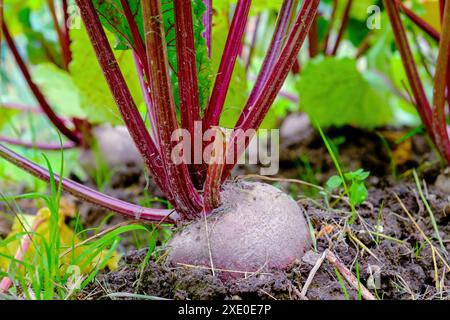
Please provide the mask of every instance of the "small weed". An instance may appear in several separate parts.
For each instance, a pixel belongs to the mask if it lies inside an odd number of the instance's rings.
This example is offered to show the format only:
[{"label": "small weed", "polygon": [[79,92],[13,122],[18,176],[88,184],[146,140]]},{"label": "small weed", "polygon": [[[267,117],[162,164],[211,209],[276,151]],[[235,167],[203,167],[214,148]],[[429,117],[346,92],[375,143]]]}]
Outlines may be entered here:
[{"label": "small weed", "polygon": [[368,196],[368,191],[365,185],[365,180],[369,177],[370,173],[361,169],[359,169],[353,172],[349,172],[344,174],[344,180],[339,176],[333,176],[327,181],[326,186],[327,190],[331,192],[339,188],[344,185],[350,186],[347,192],[349,196],[350,203],[354,206],[358,206],[362,204],[366,200]]},{"label": "small weed", "polygon": [[349,202],[352,212],[352,216],[349,223],[353,224],[356,218],[356,212],[355,207],[363,203],[368,198],[368,192],[364,182],[370,174],[362,169],[359,169],[353,172],[344,173],[339,163],[336,151],[336,147],[333,147],[331,143],[324,133],[321,127],[320,127],[316,121],[316,125],[330,155],[338,173],[338,176],[334,176],[329,179],[327,183],[327,189],[331,191],[342,186],[344,190],[343,195],[347,195],[349,198]]}]

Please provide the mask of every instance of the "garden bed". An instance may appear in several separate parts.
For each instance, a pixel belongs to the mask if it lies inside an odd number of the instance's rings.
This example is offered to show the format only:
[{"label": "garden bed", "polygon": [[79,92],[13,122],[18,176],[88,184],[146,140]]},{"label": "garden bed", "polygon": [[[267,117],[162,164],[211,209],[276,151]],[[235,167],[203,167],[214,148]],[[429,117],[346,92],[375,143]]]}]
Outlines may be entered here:
[{"label": "garden bed", "polygon": [[[344,280],[345,291],[335,271],[335,267],[325,259],[320,265],[304,295],[302,290],[316,263],[326,249],[334,253],[355,276],[357,264],[361,284],[367,287],[378,299],[440,299],[448,297],[448,292],[436,289],[436,271],[439,278],[439,289],[450,286],[450,279],[439,257],[433,257],[432,250],[422,232],[431,240],[436,250],[441,250],[434,236],[434,230],[428,210],[420,195],[422,191],[433,213],[447,253],[450,249],[450,242],[447,236],[450,232],[450,200],[446,189],[449,179],[429,149],[423,136],[417,135],[408,141],[412,151],[411,158],[398,167],[396,180],[391,174],[392,170],[386,144],[377,134],[349,128],[328,131],[329,138],[346,138],[339,150],[343,168],[363,168],[373,172],[368,180],[369,197],[357,210],[358,216],[354,224],[350,224],[351,210],[342,200],[333,209],[319,196],[306,196],[314,190],[299,188],[299,184],[280,178],[277,184],[287,191],[296,192],[298,203],[304,207],[312,224],[317,242],[317,247],[309,252],[290,269],[282,272],[248,274],[243,279],[229,283],[220,280],[218,270],[213,271],[207,266],[191,266],[169,267],[164,263],[164,255],[159,251],[159,258],[151,260],[145,269],[141,266],[148,250],[132,251],[125,255],[118,270],[103,274],[78,297],[82,299],[129,298],[145,295],[156,298],[179,299],[346,299],[345,289],[352,300],[358,298],[358,292]],[[335,173],[331,160],[317,133],[311,131],[310,135],[298,143],[283,150],[281,176],[297,180],[306,170],[304,165],[289,157],[290,153],[305,155],[316,180],[321,183]],[[414,167],[424,168],[418,173],[427,187],[419,191],[410,169]],[[444,260],[449,263],[447,256],[443,255]],[[410,213],[410,218],[402,206]],[[433,263],[436,258],[437,268]]]}]

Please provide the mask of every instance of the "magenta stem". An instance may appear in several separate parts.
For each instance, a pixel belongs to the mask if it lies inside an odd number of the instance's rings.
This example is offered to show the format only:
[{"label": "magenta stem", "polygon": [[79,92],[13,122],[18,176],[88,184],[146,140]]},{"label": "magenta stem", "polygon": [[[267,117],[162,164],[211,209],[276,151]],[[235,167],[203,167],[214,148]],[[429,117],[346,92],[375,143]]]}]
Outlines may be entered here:
[{"label": "magenta stem", "polygon": [[[237,144],[242,139],[241,134],[250,129],[257,130],[261,124],[270,107],[276,98],[295,62],[316,15],[320,0],[305,0],[302,4],[301,8],[293,25],[280,55],[275,65],[272,69],[264,86],[261,90],[261,92],[253,103],[254,107],[250,109],[248,102],[243,110],[249,110],[248,114],[241,113],[238,123],[241,125],[236,125],[235,130],[229,144],[227,158],[227,164],[222,175],[222,181],[228,177],[236,162],[245,150],[248,145],[249,140],[245,140],[245,145],[241,146]],[[230,152],[234,159],[233,164],[228,164]]]},{"label": "magenta stem", "polygon": [[54,26],[56,31],[61,50],[63,62],[64,69],[67,70],[71,59],[70,47],[70,43],[67,40],[67,38],[61,28],[59,24],[57,16],[55,7],[54,0],[47,0],[48,7],[49,7]]},{"label": "magenta stem", "polygon": [[246,67],[247,73],[249,69],[251,64],[257,40],[259,28],[261,17],[261,15],[258,15],[254,24],[254,28],[253,33],[251,39],[248,55],[246,65]]},{"label": "magenta stem", "polygon": [[102,25],[93,5],[90,1],[77,0],[81,15],[103,73],[126,126],[138,149],[151,175],[156,183],[166,195],[170,199],[170,194],[168,186],[168,179],[165,171],[161,164],[161,156],[153,141],[137,108],[114,55]]},{"label": "magenta stem", "polygon": [[[192,9],[191,1],[179,0],[174,0],[175,29],[177,57],[179,92],[181,116],[181,127],[189,132],[191,139],[191,155],[196,152],[194,139],[195,133],[195,122],[200,123],[201,119],[196,61],[196,52],[194,39]],[[188,168],[195,186],[200,188],[203,184],[203,175],[201,172],[204,167],[200,164],[191,164]]]},{"label": "magenta stem", "polygon": [[247,102],[235,127],[240,127],[247,116],[255,106],[255,102],[265,86],[268,78],[278,60],[281,51],[283,47],[283,43],[287,35],[292,14],[295,14],[294,0],[284,0],[283,4],[279,13],[275,30],[267,53],[258,76]]},{"label": "magenta stem", "polygon": [[18,146],[29,149],[38,149],[44,151],[59,151],[62,149],[66,150],[75,148],[78,146],[74,142],[70,141],[63,144],[52,143],[26,142],[20,140],[7,137],[4,137],[0,136],[0,142],[12,145]]},{"label": "magenta stem", "polygon": [[162,12],[160,0],[153,1],[141,1],[142,7],[147,55],[149,69],[151,94],[155,109],[156,120],[158,125],[156,129],[161,145],[161,154],[162,164],[166,171],[167,175],[167,185],[171,192],[174,206],[183,219],[192,219],[200,216],[203,208],[202,199],[195,189],[189,174],[187,166],[185,162],[177,163],[172,158],[172,152],[179,142],[172,140],[172,134],[178,129],[178,125],[175,110],[175,104],[173,96],[169,74],[169,65],[167,57],[167,49],[165,37],[164,25],[162,19]]},{"label": "magenta stem", "polygon": [[66,126],[64,122],[53,110],[45,98],[43,94],[37,85],[33,81],[30,73],[24,61],[20,55],[14,41],[11,36],[7,27],[5,21],[2,21],[2,29],[7,43],[28,85],[39,104],[42,110],[47,116],[48,118],[59,131],[70,140],[77,144],[81,143],[81,138],[78,133],[74,132]]},{"label": "magenta stem", "polygon": [[335,44],[330,54],[333,56],[336,56],[338,50],[342,40],[345,31],[347,27],[349,21],[350,13],[353,2],[353,0],[348,0],[344,10],[344,12],[339,30]]},{"label": "magenta stem", "polygon": [[[101,207],[129,218],[139,220],[154,222],[160,222],[163,220],[168,223],[173,223],[175,218],[166,216],[170,213],[170,210],[146,208],[122,201],[101,193],[69,179],[61,178],[54,173],[55,184],[61,183],[63,190],[82,200]],[[23,157],[4,146],[0,143],[0,157],[20,168],[41,180],[48,182],[50,181],[50,174],[47,170]]]},{"label": "magenta stem", "polygon": [[308,35],[309,49],[309,54],[310,58],[314,58],[318,55],[319,51],[319,41],[318,26],[317,17],[316,17],[311,27],[310,31]]},{"label": "magenta stem", "polygon": [[330,19],[328,25],[327,33],[326,33],[323,46],[323,51],[324,53],[328,52],[328,49],[330,37],[333,29],[334,24],[336,19],[339,0],[333,0],[333,7]]},{"label": "magenta stem", "polygon": [[440,40],[440,34],[435,28],[425,21],[419,16],[416,14],[410,9],[400,0],[396,0],[397,3],[408,18],[412,21],[420,28],[435,40],[438,41]]},{"label": "magenta stem", "polygon": [[11,102],[9,103],[2,103],[0,104],[0,108],[5,109],[18,111],[25,112],[30,112],[34,114],[44,114],[42,110],[40,108],[36,108],[22,103]]},{"label": "magenta stem", "polygon": [[297,75],[299,75],[301,73],[301,69],[302,67],[300,61],[300,60],[298,57],[295,62],[291,71],[292,71],[292,74]]},{"label": "magenta stem", "polygon": [[235,64],[239,53],[251,3],[251,0],[238,0],[230,29],[228,35],[224,50],[209,103],[204,116],[203,121],[205,130],[209,129],[212,126],[218,125],[225,101]]},{"label": "magenta stem", "polygon": [[154,141],[157,148],[159,149],[160,144],[159,143],[158,137],[155,133],[155,129],[157,125],[156,123],[155,112],[153,104],[151,100],[151,94],[150,96],[149,86],[147,82],[144,74],[145,70],[141,63],[141,60],[135,50],[133,50],[133,55],[135,62],[137,72],[138,76],[139,82],[146,106],[148,117],[153,135],[152,137]]},{"label": "magenta stem", "polygon": [[69,25],[68,25],[70,17],[69,18],[68,7],[68,0],[62,0],[62,7],[64,20],[63,33],[65,40],[65,42],[64,42],[67,47],[68,52],[69,62],[72,61],[72,53],[70,47],[71,41],[70,36]]},{"label": "magenta stem", "polygon": [[225,156],[227,147],[227,143],[225,134],[217,127],[214,143],[214,149],[211,155],[208,167],[203,191],[204,201],[204,211],[207,213],[220,206],[220,195],[221,179],[225,165]]},{"label": "magenta stem", "polygon": [[396,1],[388,0],[383,0],[387,12],[391,23],[397,47],[400,53],[416,104],[418,111],[427,130],[432,138],[434,139],[432,123],[432,110],[424,89],[423,84],[420,78],[414,58],[410,47],[405,29],[402,22]]},{"label": "magenta stem", "polygon": [[180,103],[181,117],[181,124],[182,128],[187,129],[192,137],[194,133],[194,121],[200,121],[200,111],[198,91],[198,84],[196,64],[196,51],[194,41],[192,14],[192,6],[190,1],[180,0],[174,0],[175,27],[177,56],[178,75]]},{"label": "magenta stem", "polygon": [[144,70],[148,70],[147,63],[145,47],[144,43],[140,35],[140,33],[132,12],[128,2],[128,0],[120,0],[123,10],[126,19],[130,29],[134,44],[136,52],[140,60],[140,61],[144,68]]},{"label": "magenta stem", "polygon": [[450,74],[450,1],[447,1],[444,8],[443,25],[436,68],[436,72],[434,84],[433,106],[433,126],[436,144],[439,150],[448,163],[450,163],[450,142],[447,129],[446,116],[445,110],[446,98],[447,80]]},{"label": "magenta stem", "polygon": [[[14,258],[15,261],[11,261],[11,264],[16,264],[16,268],[20,265],[16,262],[22,262],[26,253],[27,253],[31,243],[32,237],[31,239],[31,234],[27,233],[23,238],[19,246],[16,251]],[[0,293],[6,294],[9,290],[13,284],[12,279],[8,277],[4,277],[0,283]],[[36,232],[40,226],[45,220],[42,218],[37,218],[37,221],[34,222],[31,228],[31,232]]]},{"label": "magenta stem", "polygon": [[204,14],[202,18],[203,24],[205,29],[203,35],[205,39],[206,44],[208,51],[208,56],[211,57],[211,48],[212,42],[211,44],[212,34],[212,19],[213,13],[212,0],[203,0],[206,9]]},{"label": "magenta stem", "polygon": [[279,96],[288,100],[296,104],[298,104],[300,101],[299,97],[296,95],[292,93],[285,91],[280,90],[279,95]]},{"label": "magenta stem", "polygon": [[[22,103],[10,102],[6,102],[8,103],[4,103],[0,104],[0,109],[16,110],[22,112],[30,112],[34,114],[45,115],[46,115],[41,108],[35,107],[30,106]],[[68,119],[63,117],[59,117],[62,122],[67,126],[75,124],[72,121]]]}]

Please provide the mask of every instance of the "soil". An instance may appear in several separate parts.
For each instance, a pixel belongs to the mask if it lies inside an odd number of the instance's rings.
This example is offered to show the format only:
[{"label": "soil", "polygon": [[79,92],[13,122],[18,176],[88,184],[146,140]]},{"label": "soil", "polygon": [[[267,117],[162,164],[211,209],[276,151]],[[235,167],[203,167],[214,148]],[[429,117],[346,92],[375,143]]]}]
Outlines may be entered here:
[{"label": "soil", "polygon": [[[358,265],[360,281],[379,299],[448,299],[450,291],[450,275],[438,256],[435,265],[432,250],[427,241],[402,208],[397,195],[419,227],[448,264],[450,247],[450,171],[440,162],[425,136],[419,134],[398,143],[411,129],[384,128],[376,131],[366,131],[349,127],[327,130],[326,134],[336,147],[342,169],[349,172],[360,168],[372,172],[367,181],[369,196],[366,202],[357,209],[358,215],[354,223],[350,224],[351,211],[344,201],[327,200],[313,188],[307,188],[292,182],[286,182],[285,178],[304,180],[319,185],[324,185],[328,178],[336,173],[332,160],[320,136],[303,121],[304,127],[300,130],[283,130],[279,180],[276,185],[292,195],[306,210],[317,240],[316,246],[288,270],[248,275],[242,279],[228,283],[221,281],[216,269],[214,276],[209,268],[189,267],[170,267],[165,264],[162,243],[158,242],[159,246],[146,267],[141,268],[146,253],[145,249],[135,250],[133,239],[125,237],[120,248],[125,254],[118,270],[99,274],[96,280],[78,295],[78,299],[110,299],[109,293],[142,294],[156,298],[175,299],[347,299],[334,267],[326,260],[321,264],[304,297],[300,293],[317,259],[327,249],[331,250],[355,276]],[[161,195],[156,187],[145,179],[140,168],[124,167],[115,174],[104,192],[118,198],[138,203],[144,199],[145,187],[153,198]],[[77,201],[74,206],[79,210],[84,228],[97,227],[107,215],[105,211]],[[416,169],[420,178],[424,195],[434,215],[445,250],[440,247],[430,217],[412,175],[412,169]],[[11,226],[11,217],[2,213],[10,211],[7,207],[0,207],[0,236],[7,235]],[[19,206],[22,213],[35,213],[36,203],[29,200],[20,200]],[[257,167],[240,166],[234,176],[257,173]],[[344,280],[345,289],[351,299],[358,299],[358,293]],[[120,216],[110,216],[104,228],[123,221]],[[436,271],[439,279],[436,284]]]},{"label": "soil", "polygon": [[[298,188],[295,183],[279,182],[279,186],[290,192],[307,211],[317,242],[316,246],[288,270],[257,274],[250,274],[240,280],[224,283],[210,269],[192,266],[174,268],[164,264],[164,254],[152,258],[145,268],[141,268],[147,250],[129,251],[124,257],[118,270],[101,274],[96,280],[79,295],[78,299],[109,299],[108,294],[114,292],[149,295],[155,298],[178,299],[296,299],[347,299],[333,265],[325,260],[320,266],[304,297],[300,293],[318,257],[327,249],[331,250],[354,275],[358,274],[362,285],[367,287],[378,299],[446,299],[450,297],[450,278],[447,270],[438,256],[435,260],[428,238],[447,263],[450,250],[450,175],[439,162],[424,136],[416,135],[399,144],[395,142],[409,131],[387,128],[377,132],[370,132],[346,127],[327,131],[328,137],[337,144],[342,168],[347,171],[362,168],[372,173],[368,180],[369,196],[366,202],[357,209],[357,217],[354,223],[350,223],[351,211],[344,201],[340,201],[334,206],[330,206],[334,201],[326,201],[324,197],[310,189]],[[307,180],[322,185],[332,175],[336,174],[332,161],[319,135],[310,129],[307,134],[298,139],[294,137],[284,137],[280,177]],[[421,180],[424,196],[432,209],[445,250],[440,247],[429,214],[411,174],[413,167],[417,170]],[[351,299],[358,299],[358,292],[344,280],[345,290]],[[240,167],[236,174],[252,173],[256,168]],[[409,210],[420,231],[403,209],[402,204]],[[425,239],[420,230],[426,235]]]}]

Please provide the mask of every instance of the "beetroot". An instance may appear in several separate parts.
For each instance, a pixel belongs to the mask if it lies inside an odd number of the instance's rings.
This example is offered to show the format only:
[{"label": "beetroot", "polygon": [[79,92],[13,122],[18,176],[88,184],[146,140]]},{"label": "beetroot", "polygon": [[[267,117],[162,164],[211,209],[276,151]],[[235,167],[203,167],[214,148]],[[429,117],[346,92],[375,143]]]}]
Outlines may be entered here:
[{"label": "beetroot", "polygon": [[168,262],[175,266],[181,263],[197,266],[208,267],[219,269],[237,271],[222,273],[226,278],[239,276],[243,276],[247,272],[268,271],[273,268],[284,269],[288,267],[297,259],[301,258],[306,251],[310,249],[311,240],[303,209],[290,197],[280,190],[272,186],[261,183],[238,182],[224,185],[221,193],[222,203],[216,210],[205,219],[198,220],[183,227],[172,239],[168,244],[169,248]]}]

